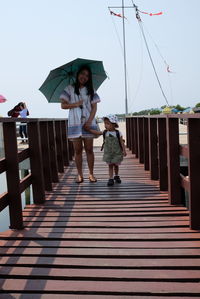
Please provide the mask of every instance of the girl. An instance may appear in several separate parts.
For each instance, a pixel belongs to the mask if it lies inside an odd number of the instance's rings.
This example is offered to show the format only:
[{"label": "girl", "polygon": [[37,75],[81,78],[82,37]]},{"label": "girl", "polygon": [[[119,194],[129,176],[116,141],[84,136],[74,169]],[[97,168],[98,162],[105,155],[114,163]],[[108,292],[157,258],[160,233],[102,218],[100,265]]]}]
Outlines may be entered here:
[{"label": "girl", "polygon": [[[99,135],[103,135],[104,139],[104,142],[102,146],[102,150],[104,149],[103,161],[104,161],[108,164],[109,168],[109,179],[107,185],[109,186],[113,186],[115,181],[117,183],[122,183],[119,174],[119,166],[123,159],[123,156],[126,156],[126,151],[123,139],[121,132],[116,129],[120,126],[118,126],[118,121],[117,116],[111,114],[103,118],[105,119],[104,120],[105,130],[104,132],[99,132],[92,129],[88,129],[91,133]],[[114,172],[115,176],[113,177]]]},{"label": "girl", "polygon": [[90,182],[96,182],[97,180],[93,174],[94,164],[93,142],[93,138],[98,137],[87,130],[91,127],[94,130],[99,130],[96,123],[95,116],[97,109],[97,103],[100,102],[100,98],[94,90],[92,80],[92,74],[90,69],[88,66],[84,66],[77,72],[76,80],[74,85],[68,85],[64,90],[60,97],[62,109],[69,109],[68,126],[68,137],[73,143],[75,154],[75,160],[77,169],[77,173],[76,183],[83,183],[82,158],[83,146],[84,146],[86,153],[89,171],[89,178]]}]

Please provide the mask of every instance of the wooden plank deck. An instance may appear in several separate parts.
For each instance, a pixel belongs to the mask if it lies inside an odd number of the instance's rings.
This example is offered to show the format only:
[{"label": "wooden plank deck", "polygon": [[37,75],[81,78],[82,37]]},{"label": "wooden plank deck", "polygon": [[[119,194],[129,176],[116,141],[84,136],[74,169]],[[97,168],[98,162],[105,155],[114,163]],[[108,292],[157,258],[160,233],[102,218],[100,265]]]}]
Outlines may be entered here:
[{"label": "wooden plank deck", "polygon": [[21,231],[8,231],[0,234],[0,279],[1,291],[0,298],[92,298],[140,298],[200,298],[200,233],[189,229],[189,221],[188,212],[185,207],[168,205],[168,193],[159,191],[158,182],[149,180],[149,175],[130,153],[121,166],[121,176],[124,183],[107,188],[107,168],[101,160],[102,155],[97,147],[95,168],[99,183],[92,184],[86,179],[82,185],[74,184],[75,168],[73,164],[60,177],[60,182],[54,185],[54,191],[47,193],[47,202],[43,205],[37,206],[33,205],[27,206],[24,211],[25,229]]}]

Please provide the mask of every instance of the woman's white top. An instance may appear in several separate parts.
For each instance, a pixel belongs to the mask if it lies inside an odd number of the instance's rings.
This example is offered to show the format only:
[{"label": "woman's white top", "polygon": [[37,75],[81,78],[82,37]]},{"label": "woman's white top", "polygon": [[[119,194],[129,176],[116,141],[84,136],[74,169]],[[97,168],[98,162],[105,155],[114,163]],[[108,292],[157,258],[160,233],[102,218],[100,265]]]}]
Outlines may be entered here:
[{"label": "woman's white top", "polygon": [[[77,138],[81,137],[86,138],[94,138],[95,136],[89,132],[84,130],[83,126],[87,121],[90,116],[90,115],[92,108],[92,104],[100,102],[100,98],[96,92],[94,94],[93,99],[91,99],[91,96],[87,94],[87,89],[88,88],[84,87],[79,90],[80,91],[80,95],[75,94],[75,90],[74,86],[70,85],[68,85],[64,90],[60,96],[60,100],[63,100],[70,104],[71,104],[81,101],[79,100],[83,100],[82,110],[80,107],[77,107],[70,109],[69,113],[68,122],[68,138]],[[91,129],[96,130],[98,129],[96,122],[96,119],[94,118],[91,125]]]}]

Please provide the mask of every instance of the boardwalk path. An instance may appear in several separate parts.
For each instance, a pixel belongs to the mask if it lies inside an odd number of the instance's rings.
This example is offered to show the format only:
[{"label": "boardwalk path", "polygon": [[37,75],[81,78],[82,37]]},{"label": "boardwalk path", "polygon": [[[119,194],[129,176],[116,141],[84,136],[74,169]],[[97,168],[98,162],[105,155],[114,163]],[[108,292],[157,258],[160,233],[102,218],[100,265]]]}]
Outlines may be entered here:
[{"label": "boardwalk path", "polygon": [[188,229],[188,213],[184,207],[172,207],[168,205],[167,193],[159,191],[158,182],[149,181],[149,175],[130,153],[121,167],[121,172],[123,184],[110,188],[106,187],[107,175],[107,170],[101,159],[101,153],[97,147],[96,173],[99,180],[97,184],[91,184],[86,180],[80,187],[74,184],[75,169],[73,165],[60,178],[60,183],[54,186],[54,191],[47,194],[47,200],[44,206],[27,206],[24,212],[25,230],[18,232],[9,231],[0,234],[1,251],[0,268],[0,279],[1,289],[6,293],[0,295],[1,298],[97,298],[164,298],[168,297],[178,298],[182,296],[185,298],[200,297],[200,233]]}]

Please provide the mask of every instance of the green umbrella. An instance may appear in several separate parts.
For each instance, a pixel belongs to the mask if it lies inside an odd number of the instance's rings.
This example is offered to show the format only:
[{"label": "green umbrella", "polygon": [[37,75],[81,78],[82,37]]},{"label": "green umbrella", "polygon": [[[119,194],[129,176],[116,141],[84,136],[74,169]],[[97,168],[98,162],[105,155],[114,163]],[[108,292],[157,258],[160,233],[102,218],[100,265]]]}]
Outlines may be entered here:
[{"label": "green umbrella", "polygon": [[47,78],[39,89],[45,96],[47,98],[48,102],[55,103],[59,102],[59,98],[62,92],[66,86],[75,82],[77,72],[82,66],[87,66],[91,69],[94,89],[97,90],[99,87],[107,77],[106,73],[104,69],[102,61],[98,61],[78,58],[66,64],[55,69],[50,72]]}]

